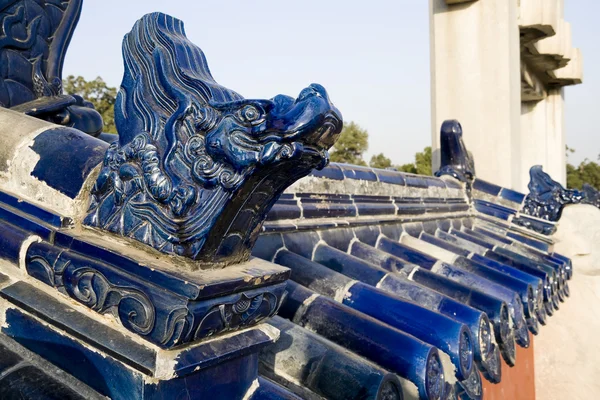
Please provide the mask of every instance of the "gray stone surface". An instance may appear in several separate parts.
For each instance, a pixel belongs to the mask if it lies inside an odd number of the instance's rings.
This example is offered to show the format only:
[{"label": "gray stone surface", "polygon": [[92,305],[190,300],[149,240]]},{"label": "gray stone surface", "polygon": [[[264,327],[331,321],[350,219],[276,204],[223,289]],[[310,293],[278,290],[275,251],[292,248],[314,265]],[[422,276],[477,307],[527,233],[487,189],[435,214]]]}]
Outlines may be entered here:
[{"label": "gray stone surface", "polygon": [[576,205],[565,208],[556,235],[558,242],[555,247],[555,251],[572,258],[574,265],[574,275],[569,283],[571,296],[566,302],[561,304],[560,310],[549,320],[548,325],[535,340],[536,397],[540,400],[584,400],[600,398],[600,340],[598,336],[600,329],[600,210],[592,206],[584,205]]}]

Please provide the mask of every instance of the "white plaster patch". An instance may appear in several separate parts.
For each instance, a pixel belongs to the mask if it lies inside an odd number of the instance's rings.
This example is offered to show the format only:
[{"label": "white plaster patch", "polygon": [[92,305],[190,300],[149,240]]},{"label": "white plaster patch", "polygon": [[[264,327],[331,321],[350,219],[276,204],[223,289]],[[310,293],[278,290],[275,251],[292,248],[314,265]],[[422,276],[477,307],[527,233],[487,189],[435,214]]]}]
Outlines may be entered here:
[{"label": "white plaster patch", "polygon": [[459,189],[430,187],[431,188],[423,188],[400,185],[381,182],[353,179],[336,180],[323,177],[306,176],[287,188],[284,193],[317,193],[338,194],[371,195],[391,197],[431,197],[443,199],[447,197],[460,198],[465,198],[465,192]]},{"label": "white plaster patch", "polygon": [[435,245],[413,237],[407,234],[403,234],[400,238],[400,242],[416,250],[423,252],[447,263],[452,264],[455,262],[458,256],[451,252]]},{"label": "white plaster patch", "polygon": [[413,281],[414,274],[421,268],[417,266],[415,266],[411,271],[408,276],[408,280]]},{"label": "white plaster patch", "polygon": [[302,305],[299,307],[294,316],[292,322],[298,324],[300,320],[304,314],[305,310],[309,307],[311,303],[315,301],[321,295],[314,293],[304,301]]},{"label": "white plaster patch", "polygon": [[[314,245],[313,250],[311,256],[311,260],[313,260],[315,259],[315,255],[318,247],[320,246],[318,245],[323,245],[327,246],[327,243],[323,240],[321,239]],[[319,232],[318,231],[319,237],[321,237]]]},{"label": "white plaster patch", "polygon": [[4,175],[0,181],[0,187],[4,190],[15,194],[27,200],[34,202],[54,211],[71,216],[74,214],[74,201],[66,195],[52,188],[45,183],[32,176],[31,173],[40,159],[40,157],[32,148],[35,138],[40,134],[55,126],[51,126],[22,134],[23,139],[14,150],[14,156],[10,164],[8,172]]},{"label": "white plaster patch", "polygon": [[352,247],[355,242],[360,242],[356,236],[356,234],[353,229],[354,236],[349,243],[347,251],[348,254],[351,254]]},{"label": "white plaster patch", "polygon": [[343,303],[343,301],[351,298],[351,293],[349,293],[351,287],[355,285],[358,281],[352,280],[346,284],[341,290],[336,291],[336,296],[335,294],[334,300],[338,302]]},{"label": "white plaster patch", "polygon": [[59,126],[6,109],[0,109],[0,132],[3,147],[0,151],[0,162],[4,162],[6,166],[0,174],[0,189],[60,215],[75,218],[87,204],[89,196],[88,190],[95,179],[99,170],[98,166],[89,174],[77,198],[73,199],[34,177],[31,174],[40,159],[39,155],[31,148],[37,136],[44,132]]},{"label": "white plaster patch", "polygon": [[449,355],[441,350],[438,349],[439,356],[443,367],[445,380],[453,386],[457,381],[456,374],[457,371],[455,365],[453,364]]},{"label": "white plaster patch", "polygon": [[444,262],[440,261],[437,261],[433,266],[431,269],[431,272],[436,273],[444,266]]},{"label": "white plaster patch", "polygon": [[38,243],[42,242],[42,239],[38,236],[34,235],[29,237],[22,243],[19,253],[19,263],[18,267],[25,273],[26,269],[26,257],[29,246],[34,243]]},{"label": "white plaster patch", "polygon": [[404,400],[418,400],[420,399],[418,389],[416,385],[411,381],[407,379],[398,376],[401,382],[403,395]]},{"label": "white plaster patch", "polygon": [[6,320],[6,310],[9,308],[7,307],[9,303],[6,301],[0,301],[0,327],[3,329],[8,329],[11,327],[10,326]]},{"label": "white plaster patch", "polygon": [[252,383],[242,400],[249,400],[253,395],[259,387],[259,384],[258,379],[255,379]]},{"label": "white plaster patch", "polygon": [[382,279],[380,279],[375,286],[376,288],[380,288],[381,286],[386,280],[390,275],[390,273],[386,273],[388,274],[384,275]]},{"label": "white plaster patch", "polygon": [[263,324],[261,324],[256,327],[264,333],[274,342],[278,340],[280,336],[280,331],[276,328],[274,326],[270,325],[267,323]]},{"label": "white plaster patch", "polygon": [[169,351],[168,350],[157,353],[156,358],[154,376],[145,376],[145,382],[147,383],[158,384],[162,380],[168,380],[172,379],[176,377],[174,372],[177,361],[177,357],[165,357],[165,354],[173,353],[179,355],[179,353],[174,351]]}]

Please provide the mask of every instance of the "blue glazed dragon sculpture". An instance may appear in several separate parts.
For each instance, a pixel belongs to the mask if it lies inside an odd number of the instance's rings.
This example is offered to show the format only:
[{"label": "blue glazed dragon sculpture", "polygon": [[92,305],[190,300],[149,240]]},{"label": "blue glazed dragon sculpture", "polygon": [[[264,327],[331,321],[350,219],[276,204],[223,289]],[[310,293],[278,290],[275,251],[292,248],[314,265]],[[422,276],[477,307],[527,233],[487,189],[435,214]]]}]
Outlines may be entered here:
[{"label": "blue glazed dragon sculpture", "polygon": [[62,68],[66,51],[81,11],[82,0],[0,0],[0,106],[12,109],[19,112],[65,126],[73,127],[95,136],[101,133],[103,125],[102,116],[93,109],[93,105],[77,95],[63,94],[62,81]]},{"label": "blue glazed dragon sculpture", "polygon": [[114,111],[119,138],[107,151],[102,169],[96,182],[85,224],[135,239],[165,253],[181,255],[212,265],[237,263],[247,259],[267,212],[285,188],[315,168],[323,168],[328,162],[328,151],[342,130],[342,118],[322,86],[314,84],[303,90],[297,99],[279,95],[270,100],[249,100],[217,83],[211,76],[203,51],[186,38],[183,22],[162,13],[153,13],[143,17],[125,37],[123,47],[125,73]]},{"label": "blue glazed dragon sculpture", "polygon": [[542,166],[537,165],[530,168],[530,182],[528,185],[530,192],[527,196],[523,208],[523,212],[529,215],[554,222],[560,219],[564,206],[570,204],[578,204],[583,202],[585,197],[584,193],[578,190],[572,190],[566,189],[559,183],[553,180],[548,174],[543,171]]},{"label": "blue glazed dragon sculpture", "polygon": [[582,191],[584,194],[584,198],[583,203],[593,205],[599,208],[600,208],[600,193],[597,189],[587,183],[582,185]]},{"label": "blue glazed dragon sculpture", "polygon": [[471,155],[467,150],[463,140],[463,133],[461,124],[456,120],[447,120],[442,123],[440,135],[441,167],[434,175],[440,177],[444,175],[448,175],[453,177],[458,180],[467,184],[467,188],[470,192],[470,183],[475,177],[475,166]]}]

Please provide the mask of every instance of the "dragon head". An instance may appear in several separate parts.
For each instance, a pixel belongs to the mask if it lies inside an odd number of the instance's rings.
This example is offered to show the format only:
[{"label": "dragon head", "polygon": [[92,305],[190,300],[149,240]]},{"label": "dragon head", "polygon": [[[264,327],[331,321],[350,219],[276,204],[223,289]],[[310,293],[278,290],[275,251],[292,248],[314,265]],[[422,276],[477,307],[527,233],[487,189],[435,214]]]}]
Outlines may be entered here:
[{"label": "dragon head", "polygon": [[522,210],[527,214],[540,218],[552,221],[558,221],[562,215],[562,211],[565,205],[581,203],[584,198],[584,194],[578,190],[565,189],[560,183],[553,180],[550,175],[544,172],[542,165],[535,165],[530,168],[530,181],[528,185],[530,192],[527,196]]},{"label": "dragon head", "polygon": [[332,104],[324,87],[317,84],[313,84],[301,91],[297,99],[287,96],[279,95],[270,100],[242,100],[226,103],[214,103],[210,105],[220,116],[218,126],[206,134],[206,145],[209,155],[214,159],[224,159],[229,163],[243,169],[253,165],[267,165],[283,157],[291,157],[304,151],[308,148],[318,152],[324,152],[333,145],[340,131],[342,123],[339,111]]},{"label": "dragon head", "polygon": [[218,84],[210,74],[203,51],[186,38],[182,21],[160,13],[145,15],[124,39],[125,75],[115,104],[115,118],[120,140],[112,144],[106,154],[104,166],[96,183],[86,224],[129,236],[167,253],[179,254],[212,264],[219,263],[227,264],[247,260],[265,215],[285,188],[315,168],[323,168],[328,162],[328,150],[335,142],[343,126],[342,117],[321,85],[313,84],[302,90],[298,98],[280,95],[268,100],[250,100]]}]

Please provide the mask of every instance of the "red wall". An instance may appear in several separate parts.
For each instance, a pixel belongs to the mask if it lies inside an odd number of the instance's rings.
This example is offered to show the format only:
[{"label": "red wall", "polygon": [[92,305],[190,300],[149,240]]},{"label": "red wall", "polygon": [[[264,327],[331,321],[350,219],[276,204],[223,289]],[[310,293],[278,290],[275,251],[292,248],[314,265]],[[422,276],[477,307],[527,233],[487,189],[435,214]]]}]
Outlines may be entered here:
[{"label": "red wall", "polygon": [[530,333],[531,345],[527,350],[517,345],[516,366],[511,368],[502,361],[502,379],[500,384],[493,384],[489,382],[482,377],[484,394],[483,398],[486,400],[535,400],[535,394],[534,355],[534,341]]}]

